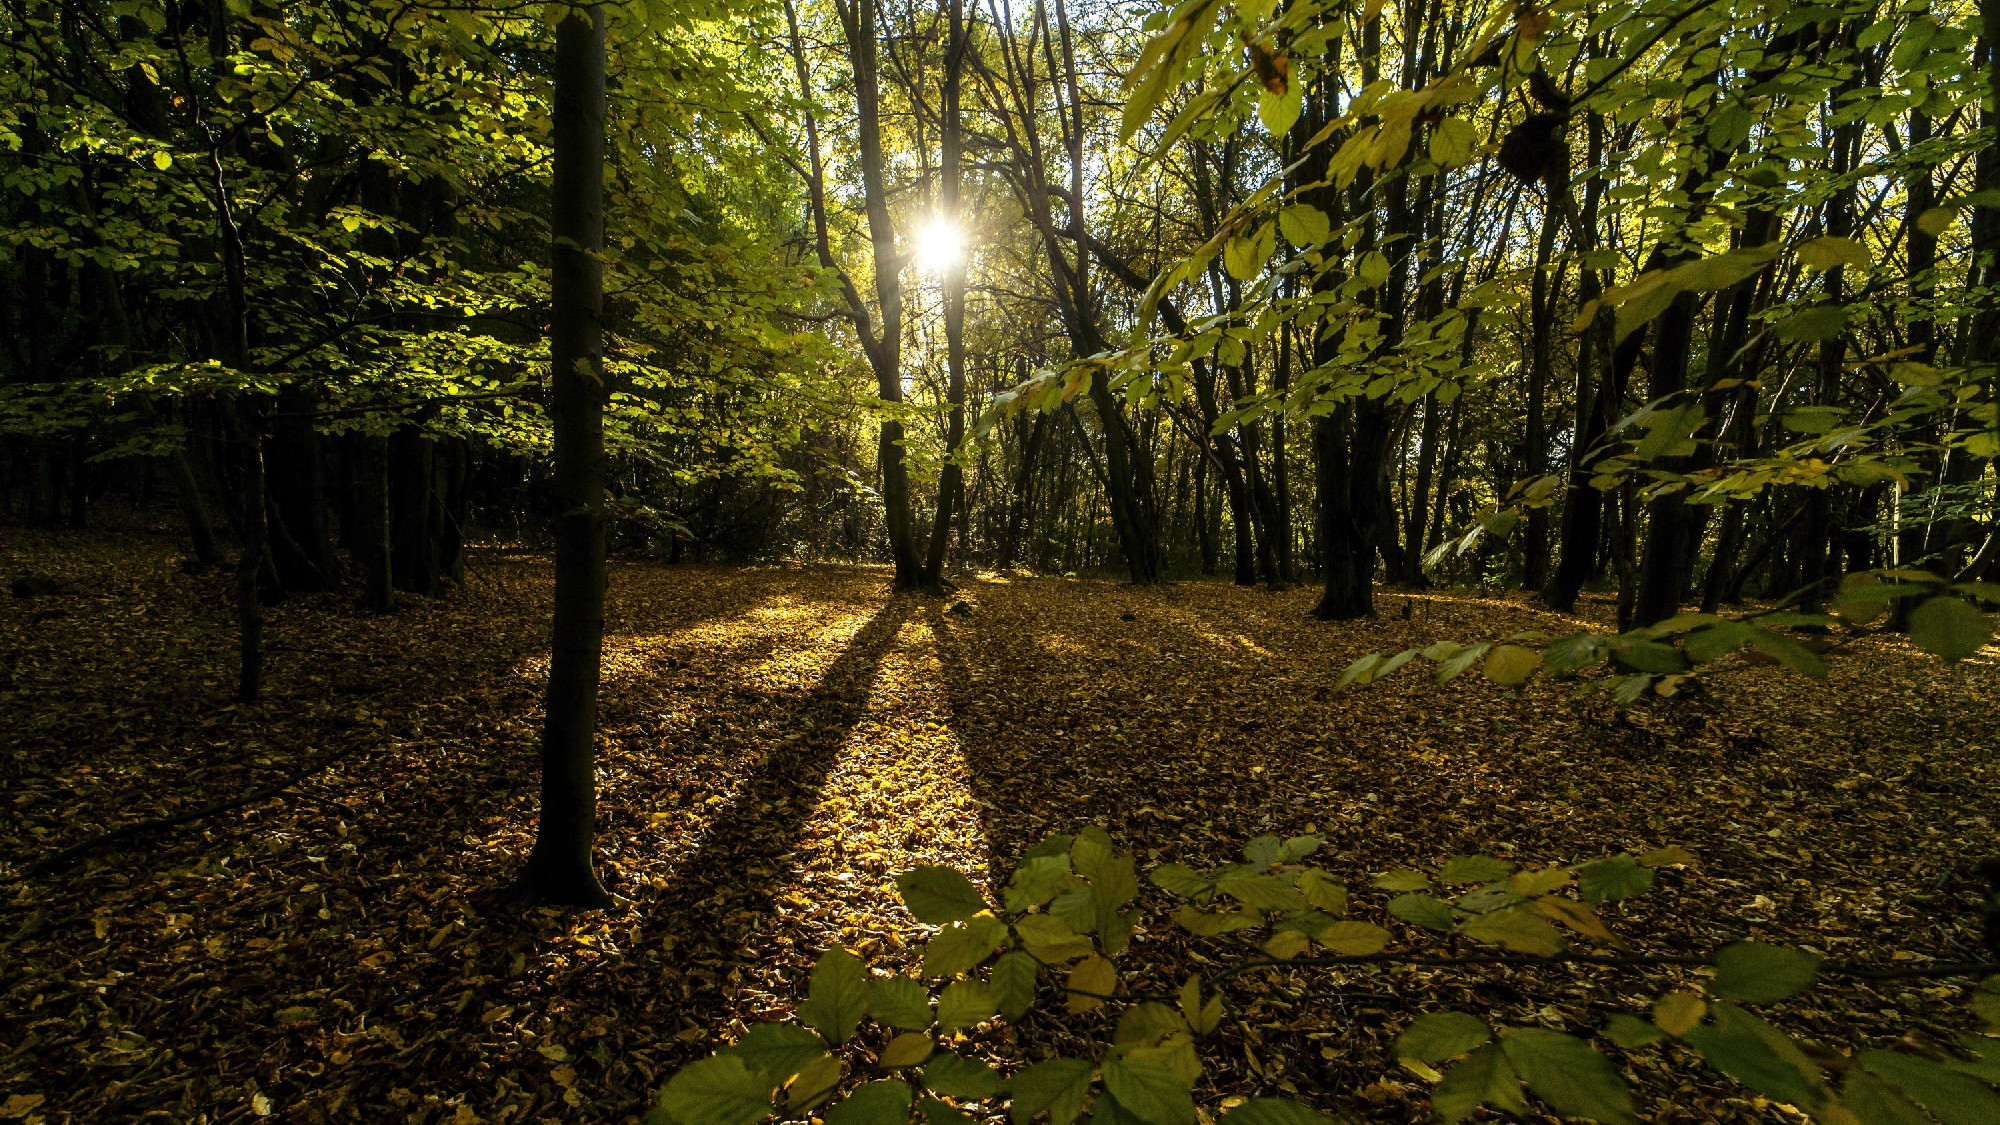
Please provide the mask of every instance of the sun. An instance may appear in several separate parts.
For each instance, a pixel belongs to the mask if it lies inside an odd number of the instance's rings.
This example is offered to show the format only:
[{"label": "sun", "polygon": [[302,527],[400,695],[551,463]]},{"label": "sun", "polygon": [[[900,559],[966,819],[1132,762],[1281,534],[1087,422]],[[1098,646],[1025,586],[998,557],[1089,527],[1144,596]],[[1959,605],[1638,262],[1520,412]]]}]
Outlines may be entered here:
[{"label": "sun", "polygon": [[963,264],[967,256],[967,240],[964,230],[957,224],[941,217],[931,220],[915,232],[913,247],[913,260],[918,269],[933,276],[942,276],[950,270]]}]

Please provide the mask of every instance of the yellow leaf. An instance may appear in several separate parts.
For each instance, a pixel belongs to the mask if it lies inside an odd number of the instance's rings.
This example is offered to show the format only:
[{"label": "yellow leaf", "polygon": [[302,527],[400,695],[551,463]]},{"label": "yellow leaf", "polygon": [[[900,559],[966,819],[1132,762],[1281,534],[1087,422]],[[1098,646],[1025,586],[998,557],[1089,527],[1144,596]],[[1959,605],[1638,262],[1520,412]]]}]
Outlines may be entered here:
[{"label": "yellow leaf", "polygon": [[1621,946],[1625,943],[1608,929],[1601,918],[1591,906],[1580,901],[1559,896],[1549,896],[1536,899],[1529,904],[1529,909],[1541,916],[1563,924],[1575,932],[1612,946]]},{"label": "yellow leaf", "polygon": [[1307,934],[1297,931],[1282,931],[1272,935],[1261,947],[1265,954],[1277,960],[1288,960],[1304,951],[1310,941]]},{"label": "yellow leaf", "polygon": [[1070,973],[1067,986],[1070,990],[1067,1005],[1070,1012],[1079,1014],[1093,1010],[1102,1005],[1104,999],[1116,991],[1119,981],[1116,967],[1103,956],[1094,954],[1077,965]]},{"label": "yellow leaf", "polygon": [[1531,898],[1546,894],[1570,884],[1574,877],[1567,868],[1551,868],[1538,871],[1519,871],[1509,878],[1509,887],[1517,894]]},{"label": "yellow leaf", "polygon": [[1541,657],[1536,651],[1519,645],[1507,644],[1496,647],[1488,656],[1483,669],[1487,678],[1504,687],[1519,687],[1526,683],[1541,666]]},{"label": "yellow leaf", "polygon": [[1699,1023],[1706,1011],[1706,1004],[1703,999],[1691,993],[1675,992],[1659,998],[1653,1006],[1653,1017],[1656,1024],[1670,1034],[1680,1038]]},{"label": "yellow leaf", "polygon": [[1384,928],[1370,923],[1355,921],[1337,922],[1315,935],[1320,943],[1342,956],[1367,956],[1381,951],[1387,944],[1392,934]]}]

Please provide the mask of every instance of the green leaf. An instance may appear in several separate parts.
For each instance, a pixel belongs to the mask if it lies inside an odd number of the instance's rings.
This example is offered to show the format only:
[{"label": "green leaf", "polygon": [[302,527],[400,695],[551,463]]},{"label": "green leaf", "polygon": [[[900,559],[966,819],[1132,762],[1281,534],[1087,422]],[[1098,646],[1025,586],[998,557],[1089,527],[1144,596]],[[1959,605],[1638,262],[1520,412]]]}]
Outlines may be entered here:
[{"label": "green leaf", "polygon": [[1449,932],[1455,924],[1456,916],[1447,904],[1429,894],[1413,893],[1401,895],[1390,901],[1387,908],[1391,915],[1401,920],[1429,929]]},{"label": "green leaf", "polygon": [[1274,94],[1267,90],[1259,92],[1258,109],[1260,120],[1272,136],[1280,137],[1289,131],[1302,112],[1302,84],[1290,83],[1284,94]]},{"label": "green leaf", "polygon": [[1131,1115],[1148,1125],[1196,1125],[1197,1117],[1189,1086],[1164,1063],[1126,1054],[1105,1059],[1102,1070],[1104,1086],[1109,1094]]},{"label": "green leaf", "polygon": [[1047,901],[1073,880],[1068,855],[1064,853],[1059,855],[1045,855],[1026,859],[1016,870],[1003,896],[1006,909],[1012,913],[1022,913]]},{"label": "green leaf", "polygon": [[976,1125],[973,1118],[964,1111],[930,1096],[925,1096],[918,1099],[917,1106],[925,1125]]},{"label": "green leaf", "polygon": [[1365,288],[1378,288],[1387,281],[1391,273],[1391,267],[1387,256],[1379,251],[1369,251],[1360,258],[1355,267],[1354,276]]},{"label": "green leaf", "polygon": [[1332,1119],[1300,1103],[1288,1099],[1259,1097],[1251,1099],[1225,1111],[1220,1119],[1228,1125],[1329,1125]]},{"label": "green leaf", "polygon": [[917,920],[928,925],[942,925],[965,920],[987,909],[988,905],[975,886],[960,871],[944,866],[921,866],[896,875],[895,882],[904,903]]},{"label": "green leaf", "polygon": [[1562,951],[1564,944],[1562,937],[1548,920],[1526,909],[1517,907],[1473,916],[1459,927],[1459,933],[1479,941],[1499,945],[1511,951],[1538,956],[1551,956]]},{"label": "green leaf", "polygon": [[1175,919],[1183,928],[1198,936],[1211,937],[1238,930],[1254,928],[1262,924],[1261,919],[1254,915],[1241,911],[1211,912],[1202,911],[1190,906],[1183,906],[1176,914]]},{"label": "green leaf", "polygon": [[1028,849],[1023,855],[1022,863],[1038,858],[1059,856],[1068,859],[1074,844],[1074,838],[1067,834],[1057,833],[1049,836]]},{"label": "green leaf", "polygon": [[1481,642],[1466,647],[1440,662],[1436,680],[1441,684],[1451,681],[1472,667],[1477,660],[1491,649],[1491,642]]},{"label": "green leaf", "polygon": [[1740,622],[1724,622],[1690,632],[1683,639],[1682,646],[1688,660],[1696,664],[1706,663],[1737,651],[1754,632],[1753,628]]},{"label": "green leaf", "polygon": [[928,989],[921,982],[908,977],[895,975],[872,979],[868,1015],[883,1025],[899,1029],[919,1031],[928,1029],[933,1021]]},{"label": "green leaf", "polygon": [[838,1045],[850,1038],[867,1012],[873,994],[867,970],[860,960],[844,949],[834,947],[821,956],[810,974],[807,1000],[799,1006],[797,1013],[801,1021],[819,1032],[831,1044]]},{"label": "green leaf", "polygon": [[1916,224],[1920,229],[1934,237],[1941,236],[1949,227],[1962,209],[1973,206],[2000,208],[2000,191],[1988,190],[1944,201],[1941,205],[1928,210],[1918,217]]},{"label": "green leaf", "polygon": [[1483,671],[1487,678],[1503,687],[1516,688],[1525,684],[1541,666],[1541,655],[1534,650],[1521,645],[1503,644],[1491,650],[1484,664]]},{"label": "green leaf", "polygon": [[1478,142],[1478,133],[1470,122],[1458,117],[1445,117],[1438,122],[1430,134],[1429,151],[1432,160],[1444,168],[1470,163]]},{"label": "green leaf", "polygon": [[1079,874],[1087,878],[1095,878],[1098,866],[1111,859],[1115,851],[1114,844],[1106,830],[1100,825],[1091,825],[1079,831],[1071,845],[1069,853],[1073,869]]},{"label": "green leaf", "polygon": [[1686,670],[1688,665],[1681,652],[1671,645],[1654,641],[1625,641],[1621,639],[1612,643],[1611,651],[1616,664],[1625,671],[1659,674],[1675,674]]},{"label": "green leaf", "polygon": [[[981,915],[952,925],[935,934],[925,948],[921,970],[924,976],[956,977],[976,966],[1007,943],[1008,926],[993,917]],[[1039,914],[1028,917],[1047,917]],[[1051,917],[1049,921],[1061,924]]]},{"label": "green leaf", "polygon": [[1446,1122],[1455,1123],[1469,1117],[1482,1105],[1513,1115],[1527,1115],[1529,1108],[1521,1092],[1519,1079],[1499,1045],[1487,1045],[1474,1050],[1465,1061],[1447,1071],[1442,1081],[1434,1088],[1431,1098],[1433,1108]]},{"label": "green leaf", "polygon": [[1057,895],[1053,903],[1049,906],[1048,913],[1060,919],[1078,934],[1092,933],[1097,927],[1098,913],[1094,888],[1086,884],[1067,889]]},{"label": "green leaf", "polygon": [[1543,668],[1553,677],[1565,677],[1602,661],[1608,652],[1603,638],[1593,633],[1581,632],[1554,640],[1544,647],[1541,654]]},{"label": "green leaf", "polygon": [[1821,958],[1804,950],[1752,941],[1733,943],[1719,952],[1716,958],[1716,977],[1710,991],[1718,997],[1753,1003],[1770,1003],[1802,992],[1813,983]]},{"label": "green leaf", "polygon": [[1133,1005],[1119,1020],[1112,1041],[1119,1046],[1154,1046],[1172,1034],[1190,1032],[1190,1026],[1180,1013],[1162,1003],[1148,1001]]},{"label": "green leaf", "polygon": [[1856,1060],[1868,1071],[1884,1079],[1907,1097],[1921,1105],[1946,1125],[1987,1125],[2000,1120],[2000,1095],[1974,1079],[1922,1058],[1897,1052],[1879,1050],[1862,1052]]},{"label": "green leaf", "polygon": [[841,1101],[829,1107],[821,1116],[826,1125],[907,1125],[914,1094],[909,1084],[899,1079],[881,1079],[863,1084]]},{"label": "green leaf", "polygon": [[832,1094],[845,1074],[845,1070],[839,1058],[831,1054],[824,1054],[809,1063],[792,1079],[785,1092],[785,1114],[796,1116],[816,1105]]},{"label": "green leaf", "polygon": [[1316,248],[1327,241],[1330,231],[1329,219],[1323,211],[1311,204],[1295,203],[1282,208],[1278,214],[1279,229],[1289,243],[1300,249]]},{"label": "green leaf", "polygon": [[1292,881],[1280,875],[1254,874],[1233,872],[1219,878],[1216,885],[1219,892],[1229,895],[1247,907],[1263,910],[1300,910],[1309,908],[1310,904]]},{"label": "green leaf", "polygon": [[1261,272],[1270,254],[1262,239],[1257,236],[1232,236],[1225,245],[1223,255],[1225,268],[1230,276],[1240,281],[1254,280]]},{"label": "green leaf", "polygon": [[1501,1045],[1511,1066],[1534,1093],[1561,1114],[1619,1125],[1636,1125],[1630,1093],[1607,1058],[1576,1038],[1542,1028],[1514,1028],[1502,1032]]},{"label": "green leaf", "polygon": [[915,1065],[929,1057],[936,1045],[934,1040],[927,1034],[918,1032],[906,1032],[898,1035],[887,1044],[878,1058],[877,1066],[885,1070],[893,1070]]},{"label": "green leaf", "polygon": [[1819,342],[1835,338],[1845,329],[1849,318],[1847,308],[1842,305],[1823,305],[1802,310],[1779,322],[1774,330],[1781,339],[1798,342]]},{"label": "green leaf", "polygon": [[1647,1046],[1665,1037],[1666,1033],[1653,1022],[1625,1013],[1617,1013],[1610,1018],[1604,1030],[1604,1036],[1616,1045],[1627,1050],[1636,1050]]},{"label": "green leaf", "polygon": [[1842,1087],[1840,1105],[1860,1119],[1861,1125],[1934,1125],[1933,1119],[1882,1080],[1864,1069],[1850,1070]]},{"label": "green leaf", "polygon": [[1034,1006],[1038,974],[1038,967],[1033,957],[1025,952],[1015,951],[1004,954],[995,961],[990,973],[995,1003],[1000,1013],[1010,1020],[1018,1020]]},{"label": "green leaf", "polygon": [[1324,871],[1314,868],[1301,872],[1297,885],[1299,891],[1312,907],[1335,916],[1344,914],[1347,909],[1349,894],[1345,885],[1335,880]]},{"label": "green leaf", "polygon": [[1389,931],[1371,923],[1356,921],[1336,922],[1313,935],[1321,944],[1343,956],[1369,956],[1385,948],[1392,936]]},{"label": "green leaf", "polygon": [[1823,679],[1828,672],[1824,659],[1804,647],[1790,637],[1762,628],[1753,628],[1749,639],[1755,649],[1797,671],[1816,679]]},{"label": "green leaf", "polygon": [[1693,1027],[1681,1038],[1710,1064],[1747,1086],[1775,1100],[1810,1110],[1829,1101],[1830,1095],[1817,1068],[1788,1037],[1764,1021],[1734,1004],[1717,1004],[1713,1010],[1713,1022]]},{"label": "green leaf", "polygon": [[1296,863],[1318,852],[1324,845],[1324,840],[1319,837],[1310,835],[1302,835],[1287,838],[1283,843],[1279,859],[1280,863]]},{"label": "green leaf", "polygon": [[1952,663],[1971,656],[1987,643],[1992,634],[1992,622],[1972,604],[1956,596],[1936,596],[1923,601],[1909,614],[1909,633],[1912,641],[1924,650]]},{"label": "green leaf", "polygon": [[733,1049],[751,1071],[768,1076],[776,1084],[784,1084],[809,1063],[825,1054],[826,1044],[814,1033],[793,1023],[759,1023],[751,1026]]},{"label": "green leaf", "polygon": [[1618,855],[1583,865],[1577,869],[1579,890],[1584,900],[1594,905],[1607,901],[1621,901],[1641,894],[1651,887],[1655,877],[1654,871],[1641,866],[1629,855]]},{"label": "green leaf", "polygon": [[1434,1064],[1468,1052],[1491,1041],[1491,1031],[1483,1021],[1468,1013],[1449,1011],[1424,1014],[1398,1037],[1395,1044],[1395,1056]]},{"label": "green leaf", "polygon": [[173,155],[169,152],[163,150],[154,152],[151,157],[152,162],[155,168],[160,171],[167,171],[172,168],[174,161]]},{"label": "green leaf", "polygon": [[1207,875],[1178,863],[1168,863],[1154,869],[1149,875],[1149,880],[1171,895],[1183,898],[1193,897],[1211,889],[1214,885]]},{"label": "green leaf", "polygon": [[1440,880],[1447,883],[1462,884],[1487,883],[1507,878],[1516,867],[1513,863],[1483,854],[1457,857],[1446,863],[1439,873]]},{"label": "green leaf", "polygon": [[926,1088],[944,1096],[967,1100],[980,1100],[996,1096],[1002,1089],[1002,1077],[986,1063],[948,1052],[933,1056],[922,1069],[921,1078]]},{"label": "green leaf", "polygon": [[1866,266],[1871,262],[1871,257],[1866,247],[1849,237],[1826,236],[1807,240],[1794,249],[1801,263],[1815,269],[1826,270],[1845,265]]},{"label": "green leaf", "polygon": [[676,1125],[749,1125],[766,1120],[773,1112],[772,1095],[777,1082],[765,1074],[753,1073],[738,1054],[720,1054],[693,1063],[674,1074],[661,1092],[658,1105]]},{"label": "green leaf", "polygon": [[1422,890],[1429,885],[1430,879],[1421,872],[1407,868],[1393,870],[1376,875],[1371,881],[1371,886],[1384,890],[1402,892]]},{"label": "green leaf", "polygon": [[1259,946],[1267,956],[1276,960],[1288,960],[1305,951],[1310,942],[1309,935],[1301,931],[1282,931],[1275,933]]},{"label": "green leaf", "polygon": [[955,980],[943,990],[938,1003],[938,1025],[945,1030],[950,1030],[973,1027],[992,1018],[997,1013],[997,1006],[991,986],[986,982],[969,979]]},{"label": "green leaf", "polygon": [[1011,1119],[1014,1125],[1028,1125],[1037,1114],[1046,1110],[1049,1114],[1049,1125],[1071,1125],[1080,1113],[1091,1084],[1092,1066],[1087,1060],[1071,1058],[1054,1058],[1037,1063],[1014,1075],[1006,1084],[1012,1100]]},{"label": "green leaf", "polygon": [[1283,850],[1283,842],[1278,836],[1266,834],[1253,838],[1244,845],[1242,852],[1247,863],[1258,869],[1267,869],[1281,861]]}]

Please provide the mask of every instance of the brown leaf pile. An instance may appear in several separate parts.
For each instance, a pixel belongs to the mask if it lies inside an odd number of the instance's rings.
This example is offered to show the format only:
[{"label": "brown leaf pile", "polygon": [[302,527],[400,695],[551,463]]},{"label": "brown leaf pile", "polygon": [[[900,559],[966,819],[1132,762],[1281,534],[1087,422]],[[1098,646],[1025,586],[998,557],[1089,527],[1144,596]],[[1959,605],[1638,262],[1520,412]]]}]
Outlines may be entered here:
[{"label": "brown leaf pile", "polygon": [[[917,862],[951,863],[998,884],[1019,852],[1049,832],[1101,822],[1145,860],[1220,863],[1260,832],[1324,835],[1323,865],[1351,882],[1360,916],[1382,919],[1365,874],[1481,850],[1539,864],[1678,842],[1702,862],[1608,916],[1644,950],[1701,952],[1742,936],[1809,945],[1836,959],[1963,959],[1979,953],[1966,867],[1991,849],[1996,676],[1986,657],[1946,670],[1886,640],[1841,658],[1825,686],[1767,667],[1730,670],[1710,699],[1650,704],[1625,714],[1547,683],[1515,696],[1470,680],[1439,690],[1419,673],[1336,696],[1330,684],[1358,653],[1566,625],[1512,601],[1451,593],[1391,597],[1384,621],[1325,626],[1304,618],[1311,597],[1190,583],[1143,591],[1102,582],[990,578],[966,584],[961,613],[934,599],[888,597],[877,571],[613,567],[602,743],[601,855],[607,883],[628,905],[592,916],[510,907],[497,894],[528,849],[549,573],[537,556],[480,551],[464,590],[375,619],[330,595],[272,609],[271,697],[251,708],[229,703],[233,645],[227,577],[182,575],[170,537],[16,535],[0,552],[0,572],[48,574],[64,591],[0,606],[0,881],[0,1112],[25,1121],[224,1120],[482,1122],[630,1120],[664,1076],[755,1020],[788,1014],[816,952],[838,941],[884,968],[912,969],[921,932],[896,903],[890,875]],[[1386,1045],[1416,1012],[1454,1006],[1584,1034],[1663,989],[1668,975],[1541,970],[1298,971],[1238,980],[1204,1094],[1281,1090],[1390,1121],[1421,1117],[1428,1084],[1395,1066]],[[1955,983],[1825,987],[1780,1010],[1790,1026],[1838,1044],[1947,1020]],[[1656,1050],[1621,1059],[1654,1121],[1781,1119],[1779,1110]],[[270,786],[283,794],[94,853],[66,872],[25,878],[27,864],[106,830],[175,815]],[[1105,1033],[1102,1014],[1071,1016],[1045,1008],[974,1045],[997,1059],[1036,1057]],[[1140,989],[1174,989],[1195,952],[1154,915],[1126,961]]]}]

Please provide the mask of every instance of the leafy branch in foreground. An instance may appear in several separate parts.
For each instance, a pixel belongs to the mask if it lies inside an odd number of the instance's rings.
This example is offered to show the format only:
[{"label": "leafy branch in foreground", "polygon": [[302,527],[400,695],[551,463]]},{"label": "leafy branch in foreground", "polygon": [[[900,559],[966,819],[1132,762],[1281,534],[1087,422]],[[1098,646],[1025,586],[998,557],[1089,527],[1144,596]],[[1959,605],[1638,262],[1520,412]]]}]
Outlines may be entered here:
[{"label": "leafy branch in foreground", "polygon": [[[1698,973],[1639,1012],[1614,1013],[1594,1037],[1627,1054],[1677,1042],[1721,1074],[1822,1121],[1856,1124],[2000,1119],[2000,976],[1973,989],[1972,1004],[1989,1034],[1963,1036],[1954,1049],[1837,1051],[1798,1040],[1749,1009],[1798,996],[1824,975],[1878,975],[1870,967],[1827,964],[1811,950],[1741,940],[1710,957],[1637,955],[1596,909],[1647,893],[1663,869],[1693,866],[1696,857],[1677,846],[1534,870],[1491,855],[1458,856],[1432,872],[1403,868],[1375,874],[1359,893],[1309,860],[1323,845],[1318,837],[1257,837],[1243,848],[1243,861],[1207,871],[1167,862],[1145,880],[1179,903],[1173,922],[1195,938],[1225,946],[1171,996],[1128,990],[1128,960],[1142,888],[1132,855],[1117,851],[1102,827],[1073,836],[1055,835],[1027,852],[994,907],[967,876],[949,867],[918,867],[895,878],[904,903],[919,922],[935,927],[915,976],[874,973],[848,950],[831,948],[816,963],[795,1022],[754,1025],[734,1044],[672,1075],[647,1118],[650,1125],[740,1125],[817,1117],[829,1125],[971,1122],[1005,1110],[1014,1125],[1071,1125],[1087,1112],[1093,1125],[1190,1125],[1213,1118],[1197,1107],[1202,1048],[1231,1015],[1230,982],[1263,970],[1331,965],[1367,971],[1407,964],[1578,963],[1600,968],[1686,967]],[[1400,1066],[1433,1085],[1432,1107],[1452,1123],[1483,1107],[1509,1114],[1554,1113],[1604,1122],[1635,1122],[1632,1097],[1612,1057],[1588,1040],[1545,1027],[1499,1027],[1466,1011],[1434,1011],[1413,1020],[1394,1043]],[[945,1048],[990,1021],[1020,1022],[1052,1000],[1078,1015],[1118,1005],[1113,1038],[1088,1057],[1052,1057],[1004,1073],[986,1061]],[[1225,1125],[1307,1125],[1330,1118],[1298,1101],[1212,1092]],[[1463,939],[1496,949],[1492,955],[1442,957],[1422,951],[1428,941]],[[1979,975],[2000,966],[1982,963],[1901,970],[1931,977]],[[1572,941],[1615,953],[1575,955]],[[1403,923],[1404,940],[1383,923]]]},{"label": "leafy branch in foreground", "polygon": [[[2000,585],[1984,582],[1950,582],[1922,570],[1886,569],[1849,573],[1824,614],[1797,613],[1781,607],[1733,617],[1690,612],[1653,625],[1613,635],[1587,630],[1558,637],[1532,631],[1515,634],[1497,643],[1444,641],[1391,654],[1369,653],[1350,663],[1337,682],[1337,688],[1380,681],[1420,657],[1438,664],[1437,682],[1449,682],[1477,665],[1485,676],[1502,687],[1519,688],[1541,672],[1563,681],[1608,664],[1614,675],[1586,683],[1610,692],[1616,702],[1626,705],[1651,692],[1670,697],[1703,667],[1747,648],[1754,660],[1779,663],[1814,678],[1824,678],[1828,669],[1822,653],[1867,634],[1895,603],[1908,602],[1907,635],[1918,648],[1953,663],[1973,655],[1993,636],[1993,624],[1978,603],[2000,604]],[[1778,630],[1789,626],[1821,631],[1803,640]]]}]

